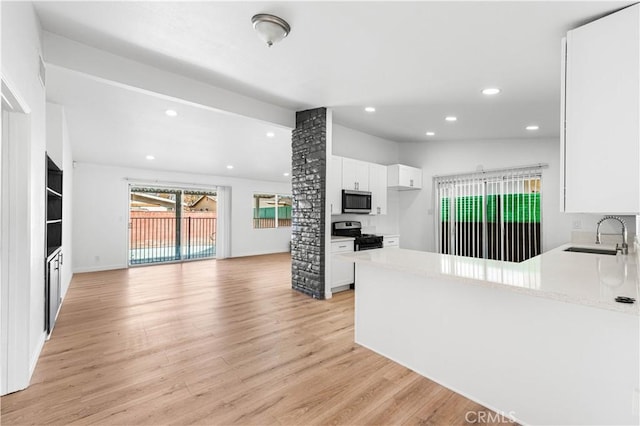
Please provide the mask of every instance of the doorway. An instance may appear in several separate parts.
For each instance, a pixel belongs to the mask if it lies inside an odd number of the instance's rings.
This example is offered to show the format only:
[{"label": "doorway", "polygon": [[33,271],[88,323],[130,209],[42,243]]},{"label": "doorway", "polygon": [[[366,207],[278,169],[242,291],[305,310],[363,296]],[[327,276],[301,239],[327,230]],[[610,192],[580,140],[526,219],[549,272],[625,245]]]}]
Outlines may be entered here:
[{"label": "doorway", "polygon": [[[31,328],[33,318],[32,304],[31,231],[31,216],[25,213],[30,202],[31,119],[30,108],[14,87],[2,77],[2,137],[0,151],[0,346],[0,394],[4,395],[27,387],[31,376],[33,354],[30,350],[30,344],[37,339]],[[44,343],[44,330],[38,341]]]},{"label": "doorway", "polygon": [[216,249],[218,198],[216,190],[193,190],[181,188],[167,188],[130,185],[129,195],[129,266],[212,258],[216,257]]},{"label": "doorway", "polygon": [[437,209],[437,248],[439,253],[515,262],[521,262],[542,253],[541,218],[541,183],[542,175],[541,166],[527,167],[466,174],[462,175],[441,176],[434,178],[435,202]]}]

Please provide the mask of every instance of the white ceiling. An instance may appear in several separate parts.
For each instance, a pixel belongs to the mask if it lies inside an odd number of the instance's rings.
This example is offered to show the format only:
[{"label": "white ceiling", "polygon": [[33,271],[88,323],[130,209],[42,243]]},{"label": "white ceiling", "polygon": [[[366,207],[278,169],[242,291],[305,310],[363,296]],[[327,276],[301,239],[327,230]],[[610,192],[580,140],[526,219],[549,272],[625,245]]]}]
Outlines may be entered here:
[{"label": "white ceiling", "polygon": [[[429,140],[424,133],[429,130],[437,133],[433,140],[557,137],[559,131],[560,39],[568,30],[633,2],[537,2],[40,2],[35,5],[44,29],[104,50],[294,110],[323,106],[333,107],[335,120],[352,128],[400,142]],[[154,111],[166,109],[164,102],[154,97],[114,88],[60,71],[49,77],[48,97],[66,106],[75,157],[88,161],[95,157],[123,162],[124,152],[140,156],[153,149],[159,167],[163,153],[172,160],[161,168],[181,170],[190,165],[195,171],[218,174],[220,165],[234,162],[241,164],[236,147],[243,146],[241,158],[252,157],[243,167],[256,168],[272,164],[271,175],[282,174],[289,161],[290,147],[278,139],[289,137],[281,128],[276,141],[270,141],[275,152],[259,154],[264,142],[251,136],[267,132],[264,125],[193,107],[173,121]],[[287,20],[293,28],[288,38],[268,49],[253,31],[250,19],[255,13],[273,13]],[[502,88],[502,93],[490,99],[479,92],[490,85]],[[177,159],[181,152],[195,152],[218,157]],[[104,131],[96,142],[89,139],[90,122]],[[528,123],[541,126],[537,133],[523,130]],[[445,123],[444,115],[457,115],[457,123]],[[362,108],[375,105],[377,112],[368,115]],[[109,146],[121,150],[119,155],[109,154]]]},{"label": "white ceiling", "polygon": [[[64,105],[74,160],[114,165],[247,178],[272,181],[286,181],[291,179],[283,175],[291,169],[291,130],[258,121],[175,102],[124,88],[105,84],[94,79],[53,67],[48,72],[48,98],[53,102]],[[165,113],[170,108],[179,113],[176,117],[169,117]],[[156,159],[147,161],[146,155],[152,155]],[[267,137],[268,132],[273,133],[273,137]]]}]

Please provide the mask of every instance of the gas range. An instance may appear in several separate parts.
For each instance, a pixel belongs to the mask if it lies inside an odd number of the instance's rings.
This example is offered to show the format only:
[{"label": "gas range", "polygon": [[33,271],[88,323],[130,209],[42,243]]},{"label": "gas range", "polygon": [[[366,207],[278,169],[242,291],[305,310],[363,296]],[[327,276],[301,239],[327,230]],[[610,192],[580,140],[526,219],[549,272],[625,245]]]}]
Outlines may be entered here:
[{"label": "gas range", "polygon": [[361,229],[361,222],[357,221],[342,221],[332,223],[332,235],[337,236],[341,236],[354,237],[354,247],[355,251],[383,248],[383,238],[384,237],[372,234],[362,234]]}]

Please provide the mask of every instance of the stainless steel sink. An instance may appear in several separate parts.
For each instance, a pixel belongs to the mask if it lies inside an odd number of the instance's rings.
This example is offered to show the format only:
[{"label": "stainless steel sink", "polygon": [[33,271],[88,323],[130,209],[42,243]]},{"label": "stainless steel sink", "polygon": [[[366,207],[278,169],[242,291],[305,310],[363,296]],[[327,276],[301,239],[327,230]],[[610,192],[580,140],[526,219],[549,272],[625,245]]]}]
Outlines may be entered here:
[{"label": "stainless steel sink", "polygon": [[602,249],[594,248],[574,247],[570,247],[566,249],[563,251],[571,252],[588,253],[592,254],[613,255],[615,256],[617,253],[617,251],[613,249]]}]

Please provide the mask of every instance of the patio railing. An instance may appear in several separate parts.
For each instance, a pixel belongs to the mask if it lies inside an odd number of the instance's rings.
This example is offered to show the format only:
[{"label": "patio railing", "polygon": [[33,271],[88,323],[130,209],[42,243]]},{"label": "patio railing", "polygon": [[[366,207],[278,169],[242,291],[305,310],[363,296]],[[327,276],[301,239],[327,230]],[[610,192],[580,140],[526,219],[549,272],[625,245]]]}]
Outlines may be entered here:
[{"label": "patio railing", "polygon": [[216,253],[216,218],[206,217],[185,217],[180,219],[167,217],[131,217],[130,222],[130,238],[129,261],[131,265],[206,258],[214,257]]},{"label": "patio railing", "polygon": [[[275,228],[276,226],[276,218],[253,218],[253,225],[254,229]],[[277,222],[278,222],[278,227],[290,227],[292,222],[291,218],[279,218]]]}]

